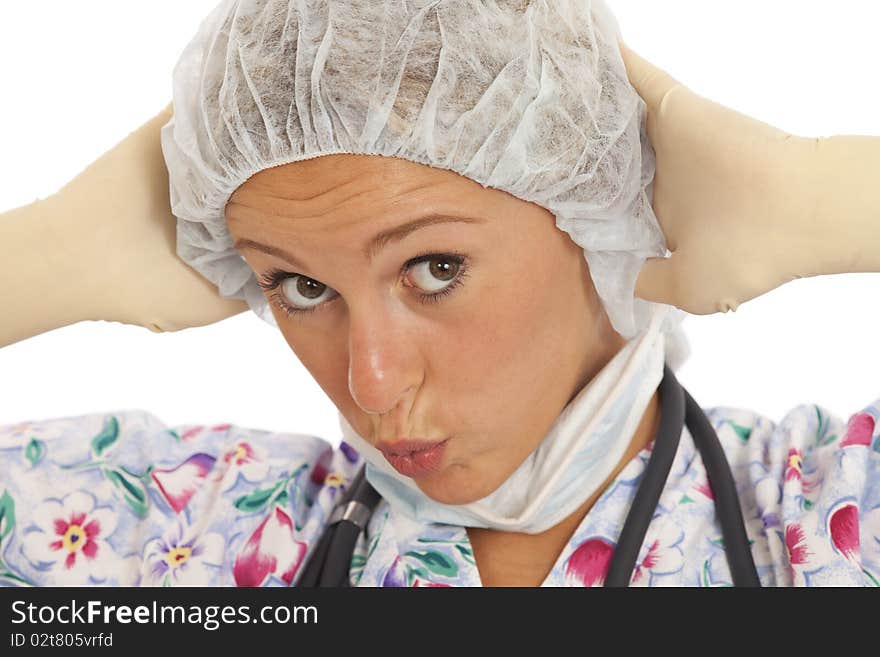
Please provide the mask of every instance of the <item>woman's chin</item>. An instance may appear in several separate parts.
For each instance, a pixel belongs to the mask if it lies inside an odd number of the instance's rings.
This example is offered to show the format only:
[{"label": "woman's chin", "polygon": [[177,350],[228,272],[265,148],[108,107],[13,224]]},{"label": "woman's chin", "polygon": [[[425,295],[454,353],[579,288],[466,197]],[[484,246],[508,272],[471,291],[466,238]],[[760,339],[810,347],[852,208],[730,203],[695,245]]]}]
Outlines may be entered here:
[{"label": "woman's chin", "polygon": [[475,502],[489,495],[495,489],[487,490],[483,481],[471,471],[459,468],[447,468],[431,477],[425,477],[414,480],[421,491],[433,500],[442,504],[455,505],[461,505]]}]

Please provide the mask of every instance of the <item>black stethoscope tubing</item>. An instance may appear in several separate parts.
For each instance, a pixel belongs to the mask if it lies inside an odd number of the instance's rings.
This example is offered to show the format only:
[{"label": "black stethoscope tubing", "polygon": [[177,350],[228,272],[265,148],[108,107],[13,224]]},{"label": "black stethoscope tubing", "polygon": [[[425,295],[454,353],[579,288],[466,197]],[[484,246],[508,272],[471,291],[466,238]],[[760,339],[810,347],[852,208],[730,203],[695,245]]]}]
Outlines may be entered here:
[{"label": "black stethoscope tubing", "polygon": [[734,586],[760,587],[760,581],[757,574],[744,525],[734,480],[719,440],[708,419],[693,398],[678,382],[668,365],[664,365],[664,375],[658,390],[661,403],[661,418],[653,449],[641,481],[615,547],[604,583],[606,587],[628,586],[637,558],[675,457],[683,427],[686,423],[704,464],[721,526],[726,555],[731,572]]},{"label": "black stethoscope tubing", "polygon": [[[664,364],[664,376],[658,389],[661,405],[660,422],[651,455],[623,526],[604,580],[605,587],[628,587],[640,551],[676,454],[683,428],[686,424],[703,461],[721,527],[726,556],[735,586],[761,587],[750,548],[732,473],[717,435],[708,419],[689,393],[681,386],[669,367]],[[349,571],[355,543],[381,497],[365,478],[365,468],[361,467],[345,494],[334,509],[322,536],[306,563],[296,585],[300,587],[350,587]]]}]

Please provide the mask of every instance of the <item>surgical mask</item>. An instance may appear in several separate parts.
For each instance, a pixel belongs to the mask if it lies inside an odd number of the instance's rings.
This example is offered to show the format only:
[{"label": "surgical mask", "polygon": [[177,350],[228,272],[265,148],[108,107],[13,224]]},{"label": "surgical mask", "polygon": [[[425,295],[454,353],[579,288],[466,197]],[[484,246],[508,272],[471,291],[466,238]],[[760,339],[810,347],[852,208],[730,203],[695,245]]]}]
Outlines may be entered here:
[{"label": "surgical mask", "polygon": [[500,487],[484,498],[463,505],[450,505],[435,501],[420,490],[414,480],[397,472],[377,449],[360,436],[340,412],[339,418],[344,440],[360,452],[366,462],[366,478],[394,510],[420,523],[441,523],[533,534],[543,532],[566,518],[598,491],[620,462],[636,431],[653,394],[662,380],[666,337],[663,324],[669,320],[672,306],[656,304],[649,325],[627,343],[563,409],[540,444]]}]

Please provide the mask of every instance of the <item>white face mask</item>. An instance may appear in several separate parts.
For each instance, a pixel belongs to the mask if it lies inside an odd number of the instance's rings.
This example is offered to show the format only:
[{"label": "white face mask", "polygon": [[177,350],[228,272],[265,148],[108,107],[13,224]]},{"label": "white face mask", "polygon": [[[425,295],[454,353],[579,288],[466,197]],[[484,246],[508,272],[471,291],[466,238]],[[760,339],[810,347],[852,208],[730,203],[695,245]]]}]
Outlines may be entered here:
[{"label": "white face mask", "polygon": [[561,522],[597,491],[621,460],[634,435],[650,400],[662,380],[665,354],[666,321],[672,306],[657,303],[648,327],[628,342],[561,412],[542,442],[497,490],[482,499],[463,505],[448,505],[433,500],[420,490],[413,479],[397,472],[378,450],[357,434],[340,412],[339,418],[344,440],[361,453],[366,462],[366,478],[395,511],[422,523],[432,522],[526,533],[540,533]]}]

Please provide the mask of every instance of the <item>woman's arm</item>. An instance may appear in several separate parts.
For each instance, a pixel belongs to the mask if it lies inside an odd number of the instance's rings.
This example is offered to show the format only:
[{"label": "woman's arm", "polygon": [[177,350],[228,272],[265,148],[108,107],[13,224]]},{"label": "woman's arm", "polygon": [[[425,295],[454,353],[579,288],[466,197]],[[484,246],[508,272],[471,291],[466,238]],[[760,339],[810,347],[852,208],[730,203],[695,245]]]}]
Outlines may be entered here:
[{"label": "woman's arm", "polygon": [[84,320],[107,320],[142,326],[155,332],[179,330],[213,323],[249,309],[245,301],[222,298],[215,286],[176,256],[176,219],[170,208],[168,174],[160,142],[160,131],[173,115],[170,104],[86,168],[54,195],[0,215],[0,244],[6,249],[0,267],[0,347],[38,334]]},{"label": "woman's arm", "polygon": [[839,135],[813,140],[816,161],[811,184],[816,190],[815,221],[829,227],[825,232],[828,242],[823,250],[816,254],[819,274],[827,274],[880,272],[880,137],[851,135]]},{"label": "woman's arm", "polygon": [[702,97],[620,43],[630,81],[648,105],[647,130],[657,158],[652,204],[673,256],[648,259],[637,280],[636,295],[646,300],[671,304],[695,315],[726,312],[793,279],[832,274],[880,271],[880,200],[875,190],[880,173],[880,138],[868,136],[837,136],[819,139],[792,135]]},{"label": "woman's arm", "polygon": [[3,256],[0,261],[0,348],[38,334],[75,323],[93,316],[88,303],[93,296],[84,262],[75,245],[84,237],[68,234],[73,222],[64,221],[56,198],[50,197],[0,214],[0,243],[3,247]]}]

